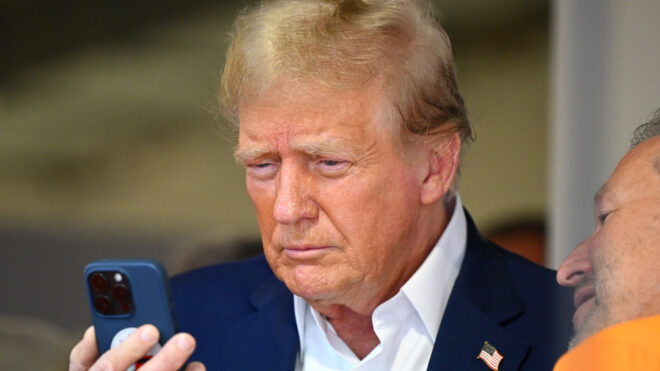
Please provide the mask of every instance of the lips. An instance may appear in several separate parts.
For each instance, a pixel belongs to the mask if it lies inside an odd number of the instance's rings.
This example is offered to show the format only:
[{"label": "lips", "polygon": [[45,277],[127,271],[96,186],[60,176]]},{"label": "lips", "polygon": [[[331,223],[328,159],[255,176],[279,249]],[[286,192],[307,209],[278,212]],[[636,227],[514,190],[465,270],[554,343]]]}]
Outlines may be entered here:
[{"label": "lips", "polygon": [[584,287],[577,290],[574,296],[574,305],[577,310],[581,305],[587,301],[595,295],[595,291],[593,287],[591,286],[586,286],[588,287]]},{"label": "lips", "polygon": [[332,247],[328,246],[302,245],[295,245],[291,246],[284,246],[283,249],[284,253],[290,258],[297,260],[304,260],[315,259],[319,257]]},{"label": "lips", "polygon": [[593,285],[588,285],[590,286],[585,286],[576,290],[574,297],[574,305],[576,310],[573,319],[574,324],[577,328],[581,327],[582,323],[593,304],[595,297],[595,291]]}]

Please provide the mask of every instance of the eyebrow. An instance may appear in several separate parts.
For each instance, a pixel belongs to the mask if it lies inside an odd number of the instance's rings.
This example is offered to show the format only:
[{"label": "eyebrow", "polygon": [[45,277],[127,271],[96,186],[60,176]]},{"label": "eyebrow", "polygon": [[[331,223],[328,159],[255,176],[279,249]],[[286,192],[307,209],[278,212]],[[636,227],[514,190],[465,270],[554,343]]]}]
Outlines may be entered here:
[{"label": "eyebrow", "polygon": [[[355,152],[354,145],[348,141],[338,138],[323,138],[323,140],[318,142],[298,141],[292,141],[290,145],[294,151],[304,153],[311,157],[339,156],[354,160],[355,156]],[[246,146],[242,148],[237,147],[234,152],[234,156],[237,161],[243,163],[249,161],[254,160],[269,154],[274,154],[275,151],[267,147],[255,146]]]},{"label": "eyebrow", "polygon": [[598,205],[601,201],[605,194],[607,193],[608,189],[608,185],[606,184],[604,184],[598,191],[595,195],[594,198],[594,205]]},{"label": "eyebrow", "polygon": [[354,156],[354,145],[346,140],[338,138],[326,138],[322,141],[314,142],[299,141],[301,142],[293,141],[291,144],[292,150],[304,153],[312,157],[337,156],[350,157],[352,160]]},{"label": "eyebrow", "polygon": [[272,151],[267,148],[254,147],[242,148],[237,147],[234,151],[234,157],[237,162],[242,163],[259,158]]}]

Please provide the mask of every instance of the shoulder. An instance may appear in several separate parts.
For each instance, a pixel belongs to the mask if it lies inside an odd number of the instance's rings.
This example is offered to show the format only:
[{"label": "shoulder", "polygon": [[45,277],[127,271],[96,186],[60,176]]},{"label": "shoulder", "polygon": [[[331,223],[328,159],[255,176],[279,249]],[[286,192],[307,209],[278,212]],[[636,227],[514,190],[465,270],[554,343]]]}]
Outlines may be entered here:
[{"label": "shoulder", "polygon": [[539,265],[526,259],[523,257],[502,248],[492,243],[489,243],[499,250],[505,260],[513,278],[520,291],[525,292],[536,293],[543,294],[538,291],[544,290],[559,291],[570,291],[562,288],[556,281],[556,271]]},{"label": "shoulder", "polygon": [[[247,370],[268,369],[290,369],[296,353],[298,344],[293,309],[292,295],[283,283],[276,278],[263,255],[245,260],[200,268],[171,278],[171,284],[175,313],[179,330],[187,332],[194,336],[197,341],[197,347],[191,359],[201,361],[210,369],[243,369]],[[284,362],[286,367],[269,367]]]},{"label": "shoulder", "polygon": [[504,249],[493,244],[500,252],[506,262],[512,280],[523,308],[523,314],[509,323],[507,327],[518,334],[532,345],[530,353],[530,365],[535,360],[547,359],[547,364],[552,364],[565,350],[572,332],[572,315],[573,311],[572,300],[573,293],[571,289],[559,286],[556,280],[556,271],[538,265]]},{"label": "shoulder", "polygon": [[177,275],[171,278],[170,282],[175,295],[178,294],[185,295],[191,288],[198,293],[211,290],[217,294],[219,289],[222,293],[231,294],[232,291],[243,292],[257,286],[263,279],[274,278],[273,274],[263,255],[259,255],[252,258],[234,262],[224,263],[214,265],[200,268]]},{"label": "shoulder", "polygon": [[555,367],[555,371],[567,371],[591,369],[606,370],[620,370],[627,369],[631,370],[656,369],[660,366],[660,350],[655,343],[655,338],[660,331],[660,315],[648,317],[618,324],[600,331],[584,341],[568,352],[561,358]]},{"label": "shoulder", "polygon": [[483,238],[471,245],[470,262],[464,265],[474,284],[476,280],[489,281],[488,284],[482,282],[482,285],[494,287],[500,285],[506,285],[510,286],[508,291],[515,292],[526,312],[533,316],[546,316],[554,318],[560,317],[570,323],[572,307],[572,289],[561,287],[556,281],[556,271],[538,265]]},{"label": "shoulder", "polygon": [[497,255],[500,255],[505,264],[512,282],[515,286],[517,292],[523,302],[525,309],[533,315],[547,315],[553,318],[564,317],[560,319],[570,324],[570,316],[566,318],[565,315],[572,312],[572,289],[563,287],[558,284],[556,280],[556,271],[539,265],[505,249],[489,241],[485,241],[489,249],[493,249]]},{"label": "shoulder", "polygon": [[549,316],[549,323],[556,325],[556,329],[562,334],[561,338],[567,338],[571,332],[571,320],[573,312],[573,290],[559,285],[556,280],[556,271],[538,265],[518,255],[498,247],[504,256],[513,281],[526,309],[533,314]]},{"label": "shoulder", "polygon": [[249,296],[265,284],[275,284],[279,282],[272,272],[264,257],[261,255],[256,257],[236,262],[226,263],[196,269],[173,277],[170,282],[175,311],[180,326],[184,329],[192,323],[202,322],[211,318],[218,320],[240,315],[254,310]]},{"label": "shoulder", "polygon": [[[544,305],[555,303],[566,304],[566,300],[571,298],[571,290],[559,286],[556,280],[556,271],[538,265],[516,254],[506,250],[485,238],[480,234],[470,215],[466,212],[468,233],[466,253],[463,268],[472,280],[495,281],[502,284],[513,285],[523,301],[528,302],[526,306],[538,307],[542,310]],[[540,313],[552,310],[551,306]]]}]

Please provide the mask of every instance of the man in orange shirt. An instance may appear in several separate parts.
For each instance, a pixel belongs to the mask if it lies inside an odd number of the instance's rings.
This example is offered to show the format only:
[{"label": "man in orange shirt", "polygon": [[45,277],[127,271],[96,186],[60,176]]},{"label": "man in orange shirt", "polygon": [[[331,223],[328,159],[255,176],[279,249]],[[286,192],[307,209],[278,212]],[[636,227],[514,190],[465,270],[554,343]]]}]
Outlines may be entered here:
[{"label": "man in orange shirt", "polygon": [[594,232],[574,249],[558,268],[557,279],[561,285],[573,287],[575,291],[575,312],[573,321],[576,333],[569,345],[572,349],[561,358],[555,367],[555,371],[580,370],[660,370],[660,347],[656,344],[660,333],[660,108],[650,121],[636,129],[632,148],[620,162],[607,182],[596,194],[594,204],[596,224]]}]

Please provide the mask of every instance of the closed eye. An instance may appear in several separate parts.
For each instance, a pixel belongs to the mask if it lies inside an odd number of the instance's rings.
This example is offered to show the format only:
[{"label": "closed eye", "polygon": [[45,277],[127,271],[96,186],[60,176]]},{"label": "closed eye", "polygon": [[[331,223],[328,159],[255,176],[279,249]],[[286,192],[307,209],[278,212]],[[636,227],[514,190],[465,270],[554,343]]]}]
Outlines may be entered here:
[{"label": "closed eye", "polygon": [[349,168],[351,164],[349,161],[332,159],[319,159],[314,162],[314,166],[321,174],[325,176],[334,177],[338,176],[342,174]]},{"label": "closed eye", "polygon": [[272,178],[276,174],[277,170],[277,163],[272,162],[268,161],[263,161],[265,162],[260,162],[248,164],[245,164],[248,175],[257,179],[261,179],[263,180]]},{"label": "closed eye", "polygon": [[603,213],[598,216],[598,221],[599,219],[600,224],[603,224],[606,220],[610,214],[608,211],[607,213]]}]

